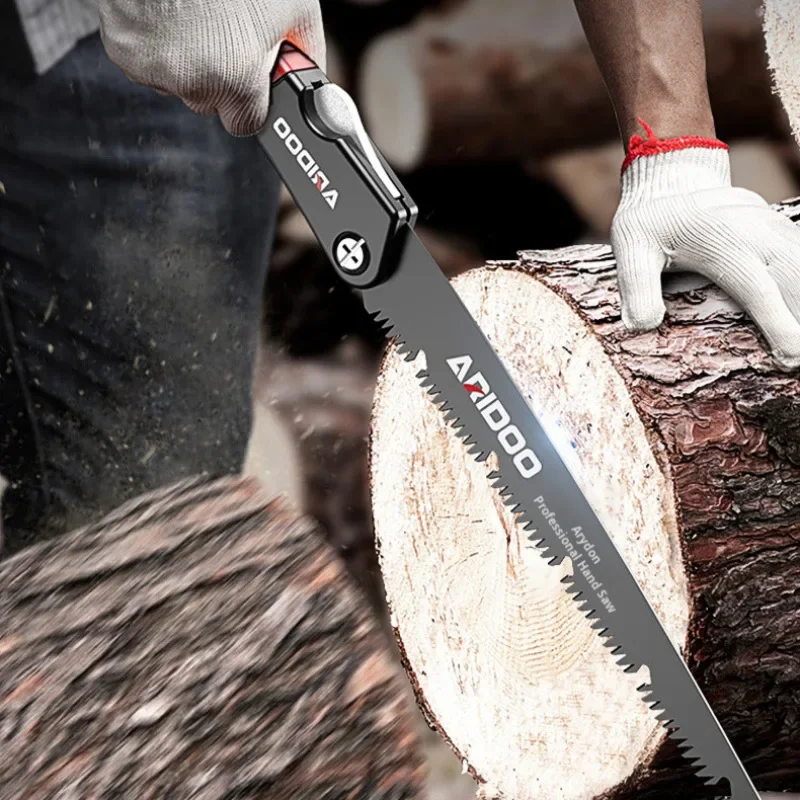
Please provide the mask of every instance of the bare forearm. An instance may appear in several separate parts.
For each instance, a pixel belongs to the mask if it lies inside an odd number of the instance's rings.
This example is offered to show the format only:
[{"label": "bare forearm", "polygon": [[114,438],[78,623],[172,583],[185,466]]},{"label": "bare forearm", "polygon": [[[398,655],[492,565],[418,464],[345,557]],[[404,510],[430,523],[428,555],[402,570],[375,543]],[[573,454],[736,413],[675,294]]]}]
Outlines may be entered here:
[{"label": "bare forearm", "polygon": [[575,0],[575,4],[612,99],[623,139],[627,143],[631,135],[642,130],[636,118],[643,118],[660,138],[688,135],[715,137],[714,123],[708,98],[700,0]]}]

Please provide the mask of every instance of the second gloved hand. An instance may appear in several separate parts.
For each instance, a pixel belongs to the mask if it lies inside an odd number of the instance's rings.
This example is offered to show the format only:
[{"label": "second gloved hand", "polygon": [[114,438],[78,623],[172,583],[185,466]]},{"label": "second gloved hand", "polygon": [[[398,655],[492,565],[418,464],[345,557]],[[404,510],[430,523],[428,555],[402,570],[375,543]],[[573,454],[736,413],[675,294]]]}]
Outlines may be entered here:
[{"label": "second gloved hand", "polygon": [[255,134],[265,122],[269,105],[270,75],[282,42],[286,39],[295,44],[324,70],[325,64],[325,43],[318,0],[98,0],[102,39],[109,57],[134,81],[182,98],[191,109],[201,114],[218,114],[227,130],[234,135]]},{"label": "second gloved hand", "polygon": [[645,126],[650,139],[632,138],[623,168],[621,201],[612,225],[611,244],[616,258],[624,324],[634,330],[654,329],[662,320],[665,312],[661,286],[661,273],[670,266],[698,272],[717,284],[751,316],[766,338],[778,363],[786,370],[800,367],[800,232],[790,220],[774,210],[757,193],[731,185],[728,149],[721,141],[694,137],[660,140]]}]

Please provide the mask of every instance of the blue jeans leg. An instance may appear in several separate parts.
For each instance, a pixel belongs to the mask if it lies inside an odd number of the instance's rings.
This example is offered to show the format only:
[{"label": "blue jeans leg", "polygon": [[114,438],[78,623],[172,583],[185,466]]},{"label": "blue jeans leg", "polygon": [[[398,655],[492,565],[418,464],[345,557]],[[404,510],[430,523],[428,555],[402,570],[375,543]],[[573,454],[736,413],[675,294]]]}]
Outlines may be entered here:
[{"label": "blue jeans leg", "polygon": [[240,469],[251,427],[251,387],[265,277],[278,206],[279,180],[254,140],[229,137],[216,118],[195,116],[178,100],[132,84],[106,57],[98,34],[85,39],[49,72],[27,85],[0,75],[0,471],[10,482],[3,505],[7,553],[17,550],[32,539],[55,534],[85,523],[136,494],[199,471],[220,475]]}]

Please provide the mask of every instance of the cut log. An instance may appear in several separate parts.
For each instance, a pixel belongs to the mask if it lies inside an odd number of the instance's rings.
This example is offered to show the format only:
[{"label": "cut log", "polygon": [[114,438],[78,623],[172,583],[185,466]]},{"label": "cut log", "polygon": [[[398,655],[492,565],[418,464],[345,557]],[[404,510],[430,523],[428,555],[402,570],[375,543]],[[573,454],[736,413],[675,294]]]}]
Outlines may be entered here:
[{"label": "cut log", "polygon": [[[474,31],[461,21],[454,32],[446,24],[434,25],[427,20],[376,39],[364,55],[359,82],[362,111],[370,134],[387,159],[398,169],[410,170],[423,164],[513,160],[545,156],[565,150],[603,143],[618,136],[616,121],[599,69],[585,40],[568,39],[562,47],[536,40],[493,38],[479,26]],[[754,135],[783,136],[786,129],[780,118],[780,105],[771,90],[761,29],[757,18],[743,19],[712,14],[705,25],[709,86],[718,133],[724,139]]]},{"label": "cut log", "polygon": [[47,798],[228,799],[411,798],[419,796],[424,777],[414,731],[414,712],[401,671],[394,668],[387,645],[341,565],[314,525],[269,498],[253,478],[194,479],[134,499],[96,524],[59,539],[32,547],[0,564],[0,782],[3,800],[43,800]]},{"label": "cut log", "polygon": [[[521,253],[519,261],[495,263],[457,277],[452,282],[537,412],[694,673],[760,789],[800,790],[800,494],[800,374],[779,372],[746,316],[714,286],[667,287],[667,318],[657,331],[630,335],[621,324],[612,253],[606,246]],[[535,553],[485,477],[489,465],[475,463],[415,380],[425,354],[410,363],[391,349],[383,361],[375,395],[370,452],[371,493],[380,564],[396,634],[421,706],[489,796],[529,800],[656,799],[694,796],[698,786],[635,689],[643,675],[622,673],[559,583],[571,563],[551,568]],[[800,205],[782,207],[783,212],[800,217]]]},{"label": "cut log", "polygon": [[[349,92],[357,76],[359,60],[369,42],[390,30],[409,25],[423,13],[430,10],[447,11],[465,0],[339,0],[335,3],[329,0],[322,5],[327,41],[334,46],[340,58],[335,66],[340,67],[338,74],[344,81],[343,85]],[[329,74],[333,81],[334,76]]]},{"label": "cut log", "polygon": [[763,25],[769,68],[773,79],[775,90],[780,99],[788,119],[788,125],[796,140],[800,145],[800,6],[791,0],[763,0]]}]

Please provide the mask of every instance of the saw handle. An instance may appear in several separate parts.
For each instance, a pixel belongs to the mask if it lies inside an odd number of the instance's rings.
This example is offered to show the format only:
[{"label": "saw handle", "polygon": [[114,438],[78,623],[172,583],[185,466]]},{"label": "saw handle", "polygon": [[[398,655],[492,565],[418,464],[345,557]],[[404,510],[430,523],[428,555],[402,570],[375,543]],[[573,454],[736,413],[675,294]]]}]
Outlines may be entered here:
[{"label": "saw handle", "polygon": [[270,108],[266,124],[256,137],[302,212],[340,277],[357,288],[373,285],[390,275],[399,238],[416,220],[416,207],[366,133],[354,102],[344,90],[330,82],[320,68],[294,45],[285,42],[273,68]]},{"label": "saw handle", "polygon": [[288,41],[284,41],[279,51],[271,77],[271,82],[274,84],[288,73],[305,69],[318,69],[318,66],[304,53],[296,46]]}]

